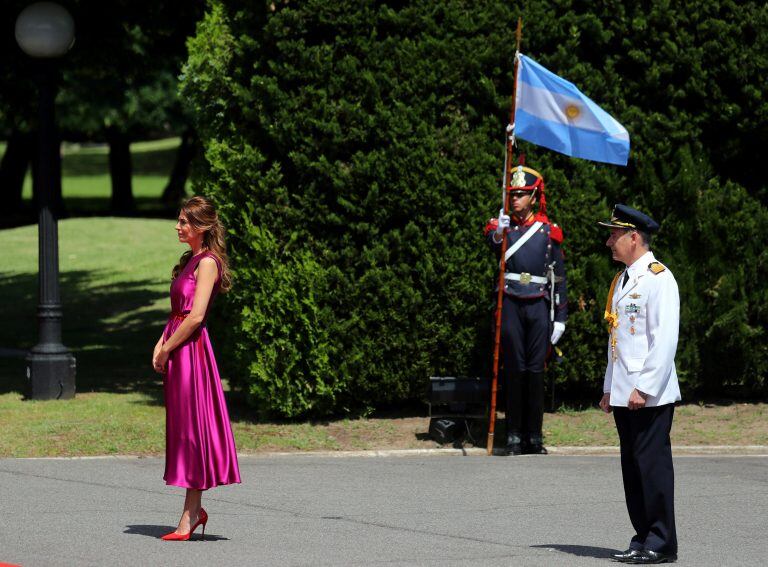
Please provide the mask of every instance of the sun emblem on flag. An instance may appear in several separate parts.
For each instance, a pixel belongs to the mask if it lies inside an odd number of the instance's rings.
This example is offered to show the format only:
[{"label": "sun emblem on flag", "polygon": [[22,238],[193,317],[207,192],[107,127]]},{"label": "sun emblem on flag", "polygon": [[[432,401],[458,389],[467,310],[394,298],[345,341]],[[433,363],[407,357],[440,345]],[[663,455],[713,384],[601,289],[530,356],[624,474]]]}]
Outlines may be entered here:
[{"label": "sun emblem on flag", "polygon": [[577,106],[573,104],[569,104],[565,109],[565,113],[568,119],[572,121],[577,119],[581,113],[581,109]]}]

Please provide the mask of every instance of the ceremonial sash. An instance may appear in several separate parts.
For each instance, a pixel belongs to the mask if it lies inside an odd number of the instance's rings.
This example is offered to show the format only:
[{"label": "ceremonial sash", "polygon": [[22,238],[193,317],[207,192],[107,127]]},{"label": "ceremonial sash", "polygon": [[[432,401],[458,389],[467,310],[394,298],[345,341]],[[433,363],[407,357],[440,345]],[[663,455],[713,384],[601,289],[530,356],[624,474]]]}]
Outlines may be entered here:
[{"label": "ceremonial sash", "polygon": [[522,235],[520,239],[515,242],[513,246],[508,249],[505,254],[504,261],[505,263],[528,241],[538,230],[543,224],[541,221],[537,221],[532,224],[530,228]]}]

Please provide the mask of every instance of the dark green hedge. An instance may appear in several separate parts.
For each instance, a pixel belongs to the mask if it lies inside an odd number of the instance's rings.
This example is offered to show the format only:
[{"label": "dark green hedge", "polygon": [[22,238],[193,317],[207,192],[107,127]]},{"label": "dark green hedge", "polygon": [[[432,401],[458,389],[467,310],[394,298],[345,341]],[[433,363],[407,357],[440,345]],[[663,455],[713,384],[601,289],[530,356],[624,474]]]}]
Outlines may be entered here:
[{"label": "dark green hedge", "polygon": [[607,216],[618,200],[643,208],[662,221],[662,232],[654,247],[681,283],[683,318],[678,363],[686,393],[721,393],[727,385],[765,394],[768,357],[766,339],[766,170],[758,163],[765,145],[768,108],[761,86],[767,68],[766,9],[759,3],[701,1],[686,3],[529,1],[520,12],[508,2],[415,1],[386,3],[362,0],[269,2],[255,10],[251,2],[212,0],[192,40],[181,93],[196,116],[206,155],[197,175],[197,188],[216,200],[229,229],[235,281],[222,309],[227,333],[221,339],[221,361],[233,384],[245,391],[259,413],[289,416],[351,412],[422,396],[428,375],[488,374],[494,261],[483,243],[482,226],[499,208],[504,129],[512,80],[514,28],[519,14],[525,19],[523,52],[577,84],[629,128],[634,149],[627,169],[575,160],[523,143],[528,163],[546,175],[550,217],[565,228],[571,312],[556,377],[567,394],[598,395],[605,362],[605,333],[601,321],[604,298],[614,269],[603,245],[607,235],[593,221]]}]

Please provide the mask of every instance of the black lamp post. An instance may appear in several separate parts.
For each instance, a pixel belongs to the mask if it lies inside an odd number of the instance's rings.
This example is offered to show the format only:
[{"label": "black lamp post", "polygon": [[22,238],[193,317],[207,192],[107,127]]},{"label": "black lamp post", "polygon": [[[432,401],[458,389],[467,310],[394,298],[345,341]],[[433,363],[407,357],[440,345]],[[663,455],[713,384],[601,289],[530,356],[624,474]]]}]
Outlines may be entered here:
[{"label": "black lamp post", "polygon": [[38,315],[39,342],[31,350],[27,357],[27,373],[31,383],[31,399],[61,399],[75,397],[75,357],[61,342],[61,328],[62,311],[59,291],[58,232],[57,222],[53,209],[53,191],[59,169],[54,165],[59,158],[54,113],[54,105],[56,90],[54,60],[67,52],[74,43],[74,23],[70,14],[61,6],[52,2],[38,2],[27,7],[18,16],[15,27],[15,37],[22,50],[29,56],[40,60],[39,99],[39,164],[37,193],[39,212],[39,292]]}]

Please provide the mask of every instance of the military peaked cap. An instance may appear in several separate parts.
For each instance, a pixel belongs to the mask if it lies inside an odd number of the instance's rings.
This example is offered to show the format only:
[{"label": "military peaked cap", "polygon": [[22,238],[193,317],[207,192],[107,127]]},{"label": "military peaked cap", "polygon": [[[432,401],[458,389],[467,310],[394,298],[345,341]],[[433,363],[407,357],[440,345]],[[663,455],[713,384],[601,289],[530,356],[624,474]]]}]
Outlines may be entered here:
[{"label": "military peaked cap", "polygon": [[656,221],[644,213],[640,211],[623,204],[616,204],[613,211],[610,221],[604,222],[599,220],[598,224],[612,228],[620,228],[638,230],[647,233],[654,233],[658,231],[660,227]]},{"label": "military peaked cap", "polygon": [[531,192],[543,185],[543,178],[541,174],[532,168],[520,165],[512,168],[508,190],[511,192]]}]

